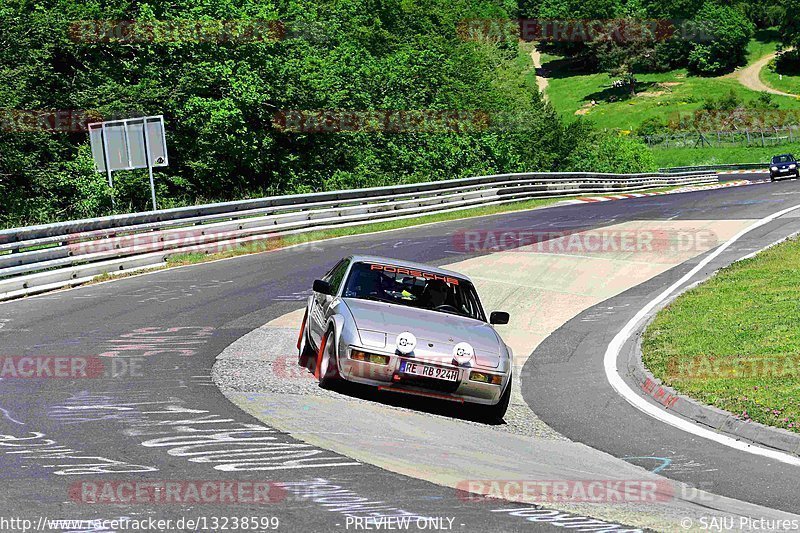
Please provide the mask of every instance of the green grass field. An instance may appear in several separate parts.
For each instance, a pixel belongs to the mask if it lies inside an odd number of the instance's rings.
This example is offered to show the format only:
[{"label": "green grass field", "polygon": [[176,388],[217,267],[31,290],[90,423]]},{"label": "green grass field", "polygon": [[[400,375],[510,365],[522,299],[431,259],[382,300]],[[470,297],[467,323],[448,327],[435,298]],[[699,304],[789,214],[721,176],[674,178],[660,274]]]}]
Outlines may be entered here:
[{"label": "green grass field", "polygon": [[768,54],[775,52],[780,38],[777,28],[770,28],[758,30],[750,41],[747,48],[747,63],[750,64]]},{"label": "green grass field", "polygon": [[761,70],[760,75],[761,80],[767,85],[775,89],[792,94],[800,95],[800,76],[795,73],[790,74],[776,70],[775,65],[775,59],[769,65]]},{"label": "green grass field", "polygon": [[800,432],[800,286],[800,241],[795,238],[720,271],[715,277],[682,295],[659,314],[643,335],[644,362],[653,373],[667,384],[696,399],[736,414],[741,418]]},{"label": "green grass field", "polygon": [[769,67],[767,67],[761,70],[760,75],[761,80],[767,85],[775,89],[792,94],[800,94],[800,76],[782,75]]},{"label": "green grass field", "polygon": [[773,155],[785,153],[792,153],[800,157],[800,143],[788,143],[776,146],[758,147],[703,148],[682,148],[652,149],[653,155],[659,168],[699,165],[729,164],[744,163],[762,163],[766,165]]},{"label": "green grass field", "polygon": [[[744,103],[758,98],[759,93],[746,88],[740,84],[733,73],[717,77],[702,77],[690,75],[686,70],[675,70],[663,73],[645,74],[638,76],[637,96],[630,98],[624,88],[616,89],[611,87],[612,80],[607,73],[585,73],[575,69],[569,62],[558,56],[542,54],[543,67],[549,71],[548,97],[560,114],[567,119],[582,116],[592,120],[598,127],[634,132],[642,122],[653,117],[666,121],[680,113],[686,113],[699,110],[706,99],[719,99],[726,96],[733,90]],[[776,50],[777,42],[774,31],[765,30],[757,33],[748,46],[748,64]],[[774,96],[773,101],[782,109],[800,109],[800,100],[790,97]]]},{"label": "green grass field", "polygon": [[[688,75],[684,69],[664,73],[639,75],[639,91],[635,97],[627,98],[625,89],[611,89],[611,79],[605,74],[586,74],[549,79],[548,97],[563,117],[577,117],[576,112],[594,122],[598,127],[628,131],[633,131],[648,118],[656,118],[665,122],[681,113],[690,113],[700,109],[706,99],[715,100],[725,97],[732,91],[743,101],[755,100],[760,93],[745,88],[733,77],[702,78]],[[800,101],[790,97],[774,96],[773,101],[782,109],[800,109]],[[596,105],[591,105],[591,101],[595,101]]]}]

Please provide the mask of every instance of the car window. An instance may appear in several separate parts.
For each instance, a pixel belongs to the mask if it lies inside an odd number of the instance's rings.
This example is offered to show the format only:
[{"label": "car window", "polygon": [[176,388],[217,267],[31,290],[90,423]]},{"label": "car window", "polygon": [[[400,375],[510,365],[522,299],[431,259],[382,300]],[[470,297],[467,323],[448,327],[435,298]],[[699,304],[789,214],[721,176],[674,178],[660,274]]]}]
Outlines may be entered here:
[{"label": "car window", "polygon": [[349,264],[349,260],[343,259],[329,271],[323,279],[330,283],[333,294],[337,293],[344,277],[346,271]]},{"label": "car window", "polygon": [[372,300],[469,317],[478,320],[485,321],[485,317],[476,292],[472,284],[464,279],[408,268],[382,264],[357,262],[353,264],[344,290],[343,297]]},{"label": "car window", "polygon": [[791,155],[786,155],[774,156],[772,162],[775,163],[782,163],[793,162],[795,158]]}]

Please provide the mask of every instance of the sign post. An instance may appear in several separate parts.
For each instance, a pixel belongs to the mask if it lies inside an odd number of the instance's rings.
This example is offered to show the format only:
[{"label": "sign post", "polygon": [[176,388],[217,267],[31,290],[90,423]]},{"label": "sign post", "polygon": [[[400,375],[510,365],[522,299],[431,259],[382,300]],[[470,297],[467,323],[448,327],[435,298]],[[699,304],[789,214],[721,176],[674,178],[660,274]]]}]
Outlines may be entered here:
[{"label": "sign post", "polygon": [[157,205],[153,173],[153,167],[168,166],[168,161],[163,116],[144,117],[102,122],[88,124],[91,148],[97,172],[107,172],[109,185],[112,189],[112,206],[114,202],[112,171],[147,168],[150,182],[153,209],[157,210]]}]

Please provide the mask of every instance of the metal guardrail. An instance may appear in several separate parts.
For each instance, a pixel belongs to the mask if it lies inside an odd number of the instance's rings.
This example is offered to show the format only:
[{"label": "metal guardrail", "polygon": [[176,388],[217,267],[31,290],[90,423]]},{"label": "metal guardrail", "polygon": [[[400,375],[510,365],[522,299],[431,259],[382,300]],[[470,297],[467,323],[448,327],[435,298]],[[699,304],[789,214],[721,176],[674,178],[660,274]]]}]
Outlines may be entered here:
[{"label": "metal guardrail", "polygon": [[752,164],[725,164],[701,166],[694,166],[663,168],[659,169],[659,172],[664,173],[700,172],[707,172],[731,170],[751,170],[766,169],[769,167],[769,163],[754,163]]},{"label": "metal guardrail", "polygon": [[519,201],[535,198],[557,197],[583,194],[626,192],[661,186],[713,183],[719,181],[715,175],[701,172],[647,174],[547,173],[525,173],[494,175],[406,185],[271,197],[89,219],[12,229],[0,231],[0,301],[84,282],[99,274],[119,272],[162,264],[171,255],[194,252],[211,253],[225,251],[244,244],[331,227],[341,227]]}]

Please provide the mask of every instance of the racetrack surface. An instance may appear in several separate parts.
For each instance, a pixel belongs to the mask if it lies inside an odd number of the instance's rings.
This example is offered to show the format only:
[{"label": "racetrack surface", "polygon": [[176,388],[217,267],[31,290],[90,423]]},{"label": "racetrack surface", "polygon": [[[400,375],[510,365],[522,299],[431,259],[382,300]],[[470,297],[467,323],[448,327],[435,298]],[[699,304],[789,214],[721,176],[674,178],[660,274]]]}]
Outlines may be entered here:
[{"label": "racetrack surface", "polygon": [[[800,508],[795,488],[798,467],[726,447],[660,423],[637,410],[611,388],[603,373],[603,354],[614,335],[645,305],[699,262],[699,257],[585,311],[568,322],[539,345],[528,361],[522,384],[523,396],[539,416],[552,427],[568,437],[657,471],[662,475],[681,481],[687,481],[710,492],[796,513]],[[796,215],[779,219],[747,235],[713,261],[686,285],[709,276],[717,269],[800,230],[800,220]],[[626,378],[627,359],[621,359],[617,365]],[[633,390],[641,390],[632,380],[626,380]]]},{"label": "racetrack surface", "polygon": [[[211,366],[222,349],[254,329],[301,306],[312,281],[347,253],[373,253],[441,265],[480,254],[454,250],[452,233],[470,229],[533,228],[588,229],[631,220],[671,220],[756,219],[798,202],[798,182],[788,182],[553,208],[458,221],[328,241],[307,246],[154,273],[8,303],[0,305],[0,344],[4,356],[102,356],[103,362],[117,361],[119,376],[102,379],[4,379],[0,421],[3,492],[0,516],[82,518],[214,516],[275,515],[281,519],[281,530],[327,531],[346,528],[346,516],[321,500],[326,490],[348,491],[347,497],[363,497],[386,514],[454,518],[454,531],[563,529],[504,512],[490,513],[489,509],[515,507],[468,502],[449,489],[377,468],[297,441],[284,433],[266,427],[232,405],[209,380]],[[698,485],[710,482],[709,491],[794,512],[799,510],[784,481],[797,476],[796,469],[775,466],[706,442],[689,440],[670,427],[661,427],[608,393],[605,377],[591,367],[603,344],[625,320],[626,310],[581,333],[591,348],[578,380],[568,378],[567,363],[584,356],[576,352],[540,352],[550,339],[529,360],[553,379],[549,385],[524,379],[522,384],[533,410],[564,435],[622,457],[671,452],[687,457],[683,468],[660,473]],[[75,502],[74,483],[103,480],[250,480],[288,483],[276,503],[255,506],[247,503],[218,505],[88,505]],[[253,461],[238,456],[251,443],[305,454],[305,462],[289,463],[290,457]],[[581,384],[598,391],[594,406],[608,407],[608,415],[580,428]],[[672,270],[624,296],[630,309],[678,275]],[[757,467],[776,476],[758,484],[753,477]],[[559,364],[543,365],[550,358],[558,359]],[[703,467],[687,467],[693,461]]]}]

